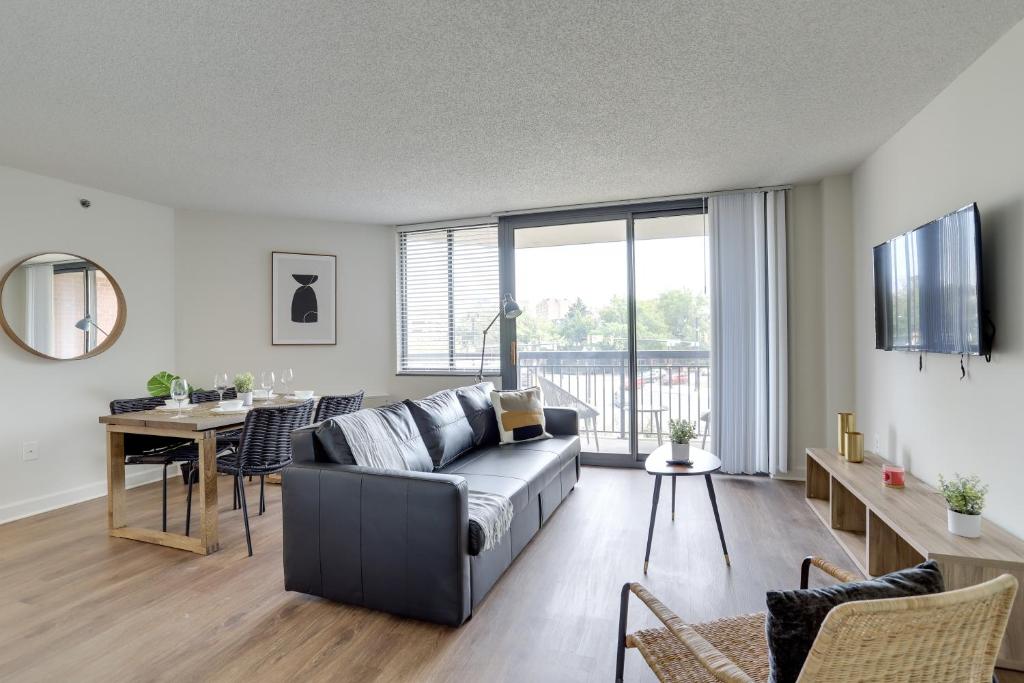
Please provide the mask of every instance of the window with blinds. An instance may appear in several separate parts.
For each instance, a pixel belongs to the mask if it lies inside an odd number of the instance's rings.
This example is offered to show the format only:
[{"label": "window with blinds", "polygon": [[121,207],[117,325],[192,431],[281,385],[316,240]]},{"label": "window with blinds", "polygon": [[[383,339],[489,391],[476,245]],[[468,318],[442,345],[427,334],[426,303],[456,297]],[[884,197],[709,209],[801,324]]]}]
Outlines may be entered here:
[{"label": "window with blinds", "polygon": [[[499,274],[498,229],[495,224],[475,227],[434,229],[398,233],[398,300],[397,304],[398,372],[472,374],[479,370],[482,334],[499,309]],[[489,334],[484,370],[489,373],[500,373],[497,324]]]}]

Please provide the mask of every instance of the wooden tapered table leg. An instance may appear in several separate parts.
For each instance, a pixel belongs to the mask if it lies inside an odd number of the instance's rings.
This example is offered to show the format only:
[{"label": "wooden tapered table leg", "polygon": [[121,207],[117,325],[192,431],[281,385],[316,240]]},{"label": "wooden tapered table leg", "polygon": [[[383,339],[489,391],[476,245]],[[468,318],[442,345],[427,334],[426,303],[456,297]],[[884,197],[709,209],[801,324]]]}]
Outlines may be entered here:
[{"label": "wooden tapered table leg", "polygon": [[124,443],[124,434],[116,431],[107,430],[107,458],[108,508],[107,512],[108,530],[112,530],[126,526],[126,510]]},{"label": "wooden tapered table leg", "polygon": [[218,521],[217,463],[216,465],[217,446],[216,431],[207,431],[196,439],[200,457],[199,464],[200,532],[199,541],[207,554],[219,551]]},{"label": "wooden tapered table leg", "polygon": [[644,573],[647,573],[648,566],[651,548],[657,508],[659,500],[662,477],[656,475],[655,480],[650,520],[649,531],[646,547],[644,566]]},{"label": "wooden tapered table leg", "polygon": [[705,477],[707,487],[715,518],[724,556],[727,566],[731,566],[731,564],[718,509],[716,497],[710,473],[706,474]]}]

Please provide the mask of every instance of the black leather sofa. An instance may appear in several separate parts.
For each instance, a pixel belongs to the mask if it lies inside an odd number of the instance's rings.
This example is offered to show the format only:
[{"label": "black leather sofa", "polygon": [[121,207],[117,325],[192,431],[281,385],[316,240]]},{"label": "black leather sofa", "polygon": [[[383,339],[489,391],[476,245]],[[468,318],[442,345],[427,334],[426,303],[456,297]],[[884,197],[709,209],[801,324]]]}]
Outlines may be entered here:
[{"label": "black leather sofa", "polygon": [[[455,626],[462,624],[579,481],[579,443],[577,413],[572,409],[546,408],[546,428],[553,438],[515,444],[497,446],[496,427],[474,448],[434,472],[388,471],[335,462],[323,443],[327,422],[293,432],[294,463],[283,472],[283,508],[284,575],[286,589],[404,616]],[[474,557],[469,554],[468,489],[506,495],[515,507],[511,528],[499,545]],[[470,418],[485,424],[489,413],[482,409]],[[419,424],[421,433],[430,426]]]}]

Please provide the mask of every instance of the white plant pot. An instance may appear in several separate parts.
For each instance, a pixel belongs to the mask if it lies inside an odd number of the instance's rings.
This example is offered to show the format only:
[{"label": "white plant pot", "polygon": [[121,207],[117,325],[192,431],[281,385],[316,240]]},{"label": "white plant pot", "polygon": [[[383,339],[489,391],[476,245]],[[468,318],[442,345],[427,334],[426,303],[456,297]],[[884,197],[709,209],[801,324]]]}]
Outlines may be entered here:
[{"label": "white plant pot", "polygon": [[244,393],[237,393],[237,398],[242,400],[244,406],[252,406],[253,402],[253,393],[252,391]]},{"label": "white plant pot", "polygon": [[681,443],[671,442],[671,452],[673,460],[689,460],[690,450],[689,443]]},{"label": "white plant pot", "polygon": [[947,509],[948,530],[955,535],[971,538],[978,538],[981,534],[981,515],[968,515]]}]

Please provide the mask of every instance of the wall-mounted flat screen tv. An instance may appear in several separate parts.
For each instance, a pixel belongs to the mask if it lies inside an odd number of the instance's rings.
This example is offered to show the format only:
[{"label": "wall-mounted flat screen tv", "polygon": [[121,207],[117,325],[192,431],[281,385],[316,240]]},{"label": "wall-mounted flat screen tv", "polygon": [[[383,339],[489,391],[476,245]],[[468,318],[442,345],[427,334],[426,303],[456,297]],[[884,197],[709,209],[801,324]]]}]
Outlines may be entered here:
[{"label": "wall-mounted flat screen tv", "polygon": [[989,343],[985,333],[982,289],[980,217],[977,205],[973,203],[960,209],[874,247],[876,349],[979,355],[989,354]]}]

